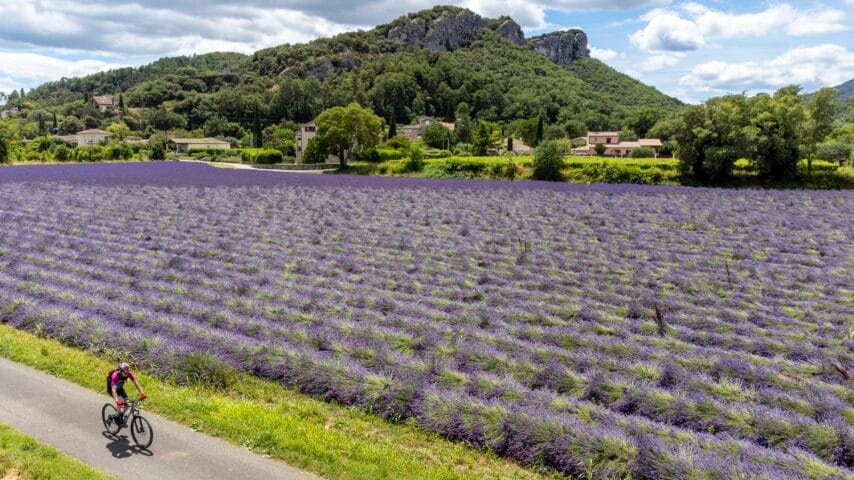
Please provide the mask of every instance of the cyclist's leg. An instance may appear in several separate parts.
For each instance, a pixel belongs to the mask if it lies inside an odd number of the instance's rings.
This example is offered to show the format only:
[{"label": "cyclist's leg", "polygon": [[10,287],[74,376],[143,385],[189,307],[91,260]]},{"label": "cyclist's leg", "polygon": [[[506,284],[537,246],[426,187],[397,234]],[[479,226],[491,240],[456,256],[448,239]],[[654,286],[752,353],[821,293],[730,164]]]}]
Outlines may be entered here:
[{"label": "cyclist's leg", "polygon": [[[122,399],[125,402],[127,402],[129,398],[123,387],[121,388],[117,388],[116,392],[118,397]],[[121,422],[125,411],[126,405],[121,405],[123,406],[118,407],[118,412],[115,417],[118,422]]]}]

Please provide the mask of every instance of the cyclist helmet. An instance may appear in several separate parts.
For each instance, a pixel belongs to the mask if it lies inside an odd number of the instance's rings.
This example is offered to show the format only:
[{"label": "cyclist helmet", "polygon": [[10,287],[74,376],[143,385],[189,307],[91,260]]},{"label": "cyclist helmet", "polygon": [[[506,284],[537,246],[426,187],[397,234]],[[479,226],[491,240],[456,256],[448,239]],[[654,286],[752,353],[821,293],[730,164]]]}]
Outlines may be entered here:
[{"label": "cyclist helmet", "polygon": [[125,362],[121,362],[118,367],[122,372],[126,372],[130,371],[130,367],[129,364]]}]

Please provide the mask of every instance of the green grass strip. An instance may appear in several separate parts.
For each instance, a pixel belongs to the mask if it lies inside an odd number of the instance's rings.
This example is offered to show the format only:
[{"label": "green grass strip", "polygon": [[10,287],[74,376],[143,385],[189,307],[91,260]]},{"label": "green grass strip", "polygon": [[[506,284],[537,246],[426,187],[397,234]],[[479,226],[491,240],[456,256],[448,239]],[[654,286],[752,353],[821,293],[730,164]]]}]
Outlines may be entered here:
[{"label": "green grass strip", "polygon": [[[403,478],[444,479],[525,479],[563,478],[554,473],[535,471],[489,453],[443,439],[412,424],[394,424],[359,410],[317,400],[275,383],[244,374],[225,393],[199,387],[180,386],[169,381],[148,376],[143,373],[140,380],[150,398],[145,408],[193,428],[330,479],[380,479]],[[0,356],[36,368],[90,389],[102,391],[104,375],[113,367],[113,362],[101,356],[66,347],[51,339],[40,338],[5,325],[0,325]]]},{"label": "green grass strip", "polygon": [[3,424],[0,424],[0,479],[39,480],[59,479],[66,480],[104,480],[112,478],[72,458],[49,446],[39,442]]}]

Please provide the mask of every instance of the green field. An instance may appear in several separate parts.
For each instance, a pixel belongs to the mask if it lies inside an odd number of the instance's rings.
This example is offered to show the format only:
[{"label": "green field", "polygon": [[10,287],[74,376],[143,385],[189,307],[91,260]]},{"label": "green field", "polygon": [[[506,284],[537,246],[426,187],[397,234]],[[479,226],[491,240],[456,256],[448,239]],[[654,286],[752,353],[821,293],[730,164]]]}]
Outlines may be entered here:
[{"label": "green field", "polygon": [[47,480],[51,479],[64,480],[95,480],[112,478],[78,461],[3,424],[0,424],[0,479],[7,480]]},{"label": "green field", "polygon": [[[556,474],[524,468],[508,460],[449,441],[409,424],[394,424],[356,409],[323,402],[253,376],[242,376],[225,392],[198,387],[180,386],[168,380],[149,377],[143,373],[140,379],[150,399],[147,409],[193,428],[330,479],[366,479],[413,478],[413,471],[422,479],[530,479],[563,478]],[[104,374],[113,367],[112,361],[104,357],[66,347],[55,341],[33,336],[0,323],[0,356],[47,372],[96,391],[102,390]],[[38,463],[28,457],[21,457],[21,464],[27,469],[38,467]]]}]

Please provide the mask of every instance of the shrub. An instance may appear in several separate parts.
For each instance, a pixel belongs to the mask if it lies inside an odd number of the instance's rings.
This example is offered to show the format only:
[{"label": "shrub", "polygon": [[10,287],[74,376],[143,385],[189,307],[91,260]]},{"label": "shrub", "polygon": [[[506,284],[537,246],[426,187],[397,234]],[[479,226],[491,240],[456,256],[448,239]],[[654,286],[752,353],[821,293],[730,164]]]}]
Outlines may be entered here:
[{"label": "shrub", "polygon": [[500,179],[513,180],[517,177],[518,171],[517,167],[514,161],[510,159],[503,161],[498,161],[490,163],[486,169],[486,172],[489,177],[495,179]]},{"label": "shrub", "polygon": [[64,145],[57,145],[54,149],[54,158],[58,161],[64,162],[69,160],[73,152],[68,146]]},{"label": "shrub", "polygon": [[100,146],[86,146],[84,147],[79,147],[74,150],[75,156],[76,161],[81,162],[93,162],[100,161],[104,159],[104,148]]},{"label": "shrub", "polygon": [[183,385],[202,385],[209,388],[224,389],[233,384],[236,379],[236,371],[231,365],[212,355],[202,352],[194,352],[187,355],[178,357],[175,361],[171,373],[176,382]]},{"label": "shrub", "polygon": [[604,155],[607,149],[606,145],[600,144],[596,144],[594,147],[595,153],[598,155]]},{"label": "shrub", "polygon": [[532,178],[536,180],[554,181],[558,181],[562,180],[563,156],[555,142],[549,141],[544,142],[536,149],[533,164]]},{"label": "shrub", "polygon": [[816,157],[820,159],[841,164],[843,164],[850,159],[854,150],[854,145],[838,142],[826,142],[817,145]]},{"label": "shrub", "polygon": [[241,152],[241,158],[243,162],[259,164],[275,164],[282,163],[284,158],[281,151],[272,149],[243,149]]},{"label": "shrub", "polygon": [[420,172],[424,167],[424,154],[420,147],[414,145],[410,148],[409,155],[405,161],[404,159],[403,165],[404,171],[409,173],[414,172]]},{"label": "shrub", "polygon": [[448,158],[452,156],[452,153],[448,150],[427,149],[424,153],[424,158],[431,159]]},{"label": "shrub", "polygon": [[378,156],[378,160],[383,162],[387,161],[404,159],[407,155],[407,151],[410,147],[406,147],[406,149],[388,148],[377,148],[376,151]]},{"label": "shrub", "polygon": [[654,150],[648,147],[643,147],[632,150],[630,157],[635,159],[648,158],[655,158],[655,154]]},{"label": "shrub", "polygon": [[127,160],[131,158],[133,154],[132,150],[127,143],[123,142],[118,142],[116,143],[112,143],[106,147],[104,155],[106,159],[113,160]]},{"label": "shrub", "polygon": [[150,146],[150,160],[165,160],[166,156],[166,152],[165,145],[162,141],[153,141]]},{"label": "shrub", "polygon": [[384,145],[385,148],[391,149],[402,150],[406,151],[411,146],[411,142],[408,138],[398,135],[397,135],[387,141]]}]

